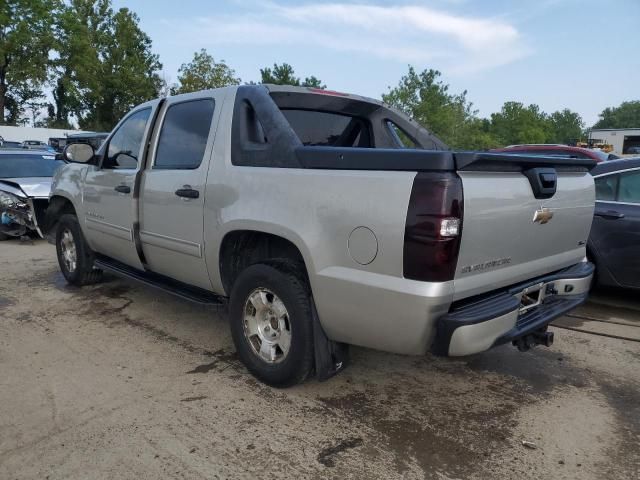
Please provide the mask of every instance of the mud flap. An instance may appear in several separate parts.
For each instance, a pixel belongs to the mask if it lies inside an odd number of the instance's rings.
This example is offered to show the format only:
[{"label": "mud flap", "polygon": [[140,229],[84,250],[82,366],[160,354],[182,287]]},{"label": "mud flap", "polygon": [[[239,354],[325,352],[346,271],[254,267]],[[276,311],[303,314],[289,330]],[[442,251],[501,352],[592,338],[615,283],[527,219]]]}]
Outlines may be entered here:
[{"label": "mud flap", "polygon": [[344,343],[335,342],[328,339],[320,323],[313,299],[311,299],[314,338],[315,368],[316,377],[318,381],[323,381],[327,380],[346,368],[349,360],[349,345]]}]

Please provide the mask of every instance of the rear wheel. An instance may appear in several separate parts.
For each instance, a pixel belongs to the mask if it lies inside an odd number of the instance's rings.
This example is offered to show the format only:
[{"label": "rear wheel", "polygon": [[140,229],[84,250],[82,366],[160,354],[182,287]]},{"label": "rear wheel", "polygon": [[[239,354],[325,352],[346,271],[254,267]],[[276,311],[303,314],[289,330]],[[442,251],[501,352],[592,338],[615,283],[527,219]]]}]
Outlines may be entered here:
[{"label": "rear wheel", "polygon": [[93,268],[94,257],[93,253],[86,242],[81,230],[76,216],[71,214],[65,214],[60,219],[57,226],[56,237],[56,248],[58,261],[61,271],[68,283],[79,286],[95,283],[102,279],[102,271]]},{"label": "rear wheel", "polygon": [[234,285],[231,295],[229,308],[232,334],[238,355],[250,372],[263,382],[276,387],[287,387],[304,381],[313,368],[313,329],[311,309],[311,300],[306,282],[292,268],[280,268],[276,265],[257,264],[249,267],[240,274]]}]

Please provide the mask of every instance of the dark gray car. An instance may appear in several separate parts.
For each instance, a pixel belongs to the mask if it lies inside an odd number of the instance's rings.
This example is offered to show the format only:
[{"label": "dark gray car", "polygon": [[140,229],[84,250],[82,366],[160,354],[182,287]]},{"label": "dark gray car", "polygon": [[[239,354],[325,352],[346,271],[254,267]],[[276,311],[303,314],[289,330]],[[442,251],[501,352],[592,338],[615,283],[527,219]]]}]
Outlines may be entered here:
[{"label": "dark gray car", "polygon": [[640,158],[609,161],[601,164],[592,171],[596,186],[596,207],[591,231],[588,243],[588,252],[597,266],[597,284],[620,287],[640,288]]}]

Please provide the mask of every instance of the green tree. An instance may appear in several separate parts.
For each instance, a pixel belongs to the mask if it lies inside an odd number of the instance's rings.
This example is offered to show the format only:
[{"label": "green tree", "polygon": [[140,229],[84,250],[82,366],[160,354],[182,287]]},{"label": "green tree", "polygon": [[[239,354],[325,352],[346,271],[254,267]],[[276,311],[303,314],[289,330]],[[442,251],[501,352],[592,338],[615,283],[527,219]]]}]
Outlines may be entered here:
[{"label": "green tree", "polygon": [[321,80],[314,76],[307,77],[301,82],[300,78],[295,76],[295,72],[292,66],[286,63],[279,65],[274,63],[273,68],[265,67],[264,69],[260,69],[261,79],[261,83],[266,84],[284,85],[301,86],[325,89],[326,87]]},{"label": "green tree", "polygon": [[582,133],[584,128],[584,122],[579,114],[568,109],[564,109],[560,111],[553,112],[548,118],[550,133],[547,142],[566,144],[573,140],[578,140],[582,137]]},{"label": "green tree", "polygon": [[162,68],[157,55],[151,52],[152,41],[139,27],[139,17],[127,8],[122,8],[113,14],[110,8],[106,16],[106,23],[99,25],[104,29],[93,36],[94,52],[87,64],[91,74],[78,78],[82,93],[82,111],[78,114],[80,126],[85,129],[109,131],[133,106],[157,97],[162,87],[162,80],[157,72]]},{"label": "green tree", "polygon": [[195,53],[192,61],[187,64],[182,64],[178,72],[179,74],[178,78],[179,84],[171,88],[171,94],[179,94],[240,84],[240,79],[235,76],[235,71],[228,66],[223,60],[217,63],[214,59],[204,48]]},{"label": "green tree", "polygon": [[322,89],[326,89],[326,85],[322,83],[322,81],[316,77],[312,75],[311,77],[305,77],[304,81],[302,82],[302,86],[307,87]]},{"label": "green tree", "polygon": [[49,116],[47,123],[51,126],[65,127],[70,125],[70,115],[74,115],[82,128],[96,130],[110,130],[126,112],[136,105],[157,96],[163,84],[158,72],[162,67],[157,56],[151,52],[151,39],[139,27],[139,18],[126,7],[114,12],[110,0],[68,0],[60,9],[57,15],[55,48],[58,54],[53,63],[52,94],[54,101],[48,108]]},{"label": "green tree", "polygon": [[606,128],[640,128],[640,100],[624,102],[617,107],[612,107],[606,108],[603,112],[599,114],[600,118],[593,127],[597,129]]},{"label": "green tree", "polygon": [[59,5],[58,0],[3,0],[0,4],[0,123],[9,123],[16,122],[22,110],[21,105],[42,95],[42,87],[47,78],[47,71],[49,63],[49,53],[53,46],[53,13]]},{"label": "green tree", "polygon": [[526,107],[522,103],[513,101],[505,102],[500,112],[491,114],[491,130],[498,142],[502,145],[522,144],[531,143],[546,143],[550,135],[550,127],[547,115],[541,111],[538,105],[532,104]]},{"label": "green tree", "polygon": [[495,142],[486,124],[477,118],[477,112],[473,108],[473,104],[467,100],[467,91],[455,94],[450,92],[450,86],[441,80],[441,72],[433,69],[427,69],[417,74],[413,66],[409,66],[408,73],[402,77],[398,85],[381,96],[384,102],[403,111],[432,132],[453,148],[462,149],[487,148],[493,146]]},{"label": "green tree", "polygon": [[78,118],[82,117],[85,106],[85,97],[91,89],[96,87],[96,73],[100,67],[99,48],[106,43],[110,33],[109,25],[113,17],[110,0],[70,0],[67,4],[63,5],[58,13],[55,28],[57,58],[53,59],[52,92],[54,102],[48,106],[48,123],[50,127],[66,128],[70,127],[70,115],[75,114]]}]

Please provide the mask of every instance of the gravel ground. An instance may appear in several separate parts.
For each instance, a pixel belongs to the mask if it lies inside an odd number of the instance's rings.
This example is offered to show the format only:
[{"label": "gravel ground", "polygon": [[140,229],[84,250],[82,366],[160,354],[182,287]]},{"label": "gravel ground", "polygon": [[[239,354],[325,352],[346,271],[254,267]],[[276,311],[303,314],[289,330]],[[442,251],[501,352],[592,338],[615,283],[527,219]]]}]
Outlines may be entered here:
[{"label": "gravel ground", "polygon": [[322,384],[314,380],[287,390],[274,390],[255,381],[236,359],[224,310],[194,305],[141,285],[110,277],[103,284],[79,289],[67,287],[58,271],[53,247],[44,242],[24,243],[9,241],[0,245],[0,479],[235,478],[413,478],[446,479],[504,478],[537,479],[628,479],[640,477],[640,301],[632,293],[599,293],[589,304],[557,322],[555,345],[522,354],[508,345],[465,359],[399,356],[353,347],[351,366],[340,375]]}]

